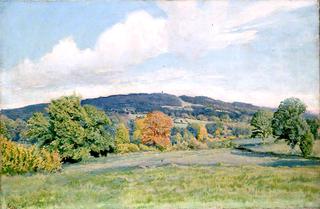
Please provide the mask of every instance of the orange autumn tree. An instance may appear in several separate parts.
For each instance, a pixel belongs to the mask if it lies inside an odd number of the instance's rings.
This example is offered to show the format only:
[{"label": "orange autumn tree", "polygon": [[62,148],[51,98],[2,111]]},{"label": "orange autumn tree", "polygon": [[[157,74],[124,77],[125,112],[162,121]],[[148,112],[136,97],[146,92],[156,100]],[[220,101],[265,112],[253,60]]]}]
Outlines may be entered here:
[{"label": "orange autumn tree", "polygon": [[144,120],[144,125],[142,131],[142,143],[148,145],[155,145],[160,147],[161,148],[166,148],[170,146],[171,145],[170,140],[170,135],[171,129],[173,126],[173,122],[171,118],[162,112],[156,111],[147,114]]}]

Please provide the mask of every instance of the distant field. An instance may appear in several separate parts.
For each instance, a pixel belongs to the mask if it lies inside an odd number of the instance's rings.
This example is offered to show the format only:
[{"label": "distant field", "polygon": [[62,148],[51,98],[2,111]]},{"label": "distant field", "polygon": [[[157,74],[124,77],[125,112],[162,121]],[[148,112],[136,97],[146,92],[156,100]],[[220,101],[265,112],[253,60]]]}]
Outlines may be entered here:
[{"label": "distant field", "polygon": [[2,178],[5,201],[9,208],[153,208],[260,208],[280,207],[285,208],[318,207],[320,203],[319,197],[320,187],[320,161],[297,158],[281,158],[270,156],[263,156],[252,153],[229,149],[217,149],[215,150],[186,151],[155,153],[138,153],[123,155],[111,155],[105,158],[94,159],[90,161],[72,165],[66,165],[61,173],[51,174],[41,174],[7,177]]}]

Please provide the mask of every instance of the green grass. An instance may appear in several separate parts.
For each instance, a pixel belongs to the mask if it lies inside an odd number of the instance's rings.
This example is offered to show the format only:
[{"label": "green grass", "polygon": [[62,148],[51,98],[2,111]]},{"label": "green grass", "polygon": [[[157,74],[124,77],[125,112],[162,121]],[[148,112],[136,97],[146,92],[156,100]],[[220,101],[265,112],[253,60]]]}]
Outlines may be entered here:
[{"label": "green grass", "polygon": [[[269,158],[257,160],[251,156],[234,156],[243,159],[231,164],[236,158],[232,158],[232,150],[222,149],[220,150],[208,150],[160,153],[137,153],[119,156],[113,155],[106,158],[102,158],[88,162],[65,166],[61,173],[49,174],[40,174],[6,177],[2,179],[5,202],[9,208],[149,208],[270,208],[274,207],[283,208],[319,207],[320,179],[320,166],[306,167],[268,167],[258,166],[262,162],[272,162],[280,159]],[[243,165],[244,161],[248,161],[248,165]]]}]

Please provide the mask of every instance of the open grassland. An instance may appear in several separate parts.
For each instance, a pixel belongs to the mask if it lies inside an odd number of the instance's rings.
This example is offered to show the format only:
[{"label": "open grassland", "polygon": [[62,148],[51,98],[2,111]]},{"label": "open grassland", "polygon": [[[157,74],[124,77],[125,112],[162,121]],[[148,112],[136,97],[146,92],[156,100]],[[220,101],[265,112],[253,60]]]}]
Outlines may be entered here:
[{"label": "open grassland", "polygon": [[[320,191],[320,172],[319,161],[296,158],[283,159],[271,156],[260,156],[238,150],[226,149],[187,151],[156,153],[138,153],[123,155],[114,155],[77,164],[65,166],[61,173],[49,174],[40,174],[6,177],[2,178],[3,193],[5,202],[9,208],[155,208],[289,208],[319,207],[320,203],[319,195]],[[282,167],[283,161],[292,167]],[[276,163],[279,167],[272,167]]]}]

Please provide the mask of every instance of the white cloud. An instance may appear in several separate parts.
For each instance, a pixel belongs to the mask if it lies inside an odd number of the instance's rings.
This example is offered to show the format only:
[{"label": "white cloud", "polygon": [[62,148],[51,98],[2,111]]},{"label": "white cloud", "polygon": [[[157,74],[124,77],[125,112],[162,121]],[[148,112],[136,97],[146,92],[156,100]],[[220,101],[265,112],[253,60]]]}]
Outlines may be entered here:
[{"label": "white cloud", "polygon": [[108,29],[99,36],[95,45],[92,49],[86,49],[82,50],[78,48],[72,37],[68,37],[60,41],[53,47],[52,51],[45,55],[35,62],[27,59],[11,69],[1,71],[1,94],[2,96],[1,107],[11,107],[23,105],[34,102],[45,102],[52,98],[48,93],[57,89],[61,90],[70,88],[70,86],[81,86],[86,85],[90,86],[93,82],[108,84],[112,85],[112,80],[116,74],[127,69],[129,66],[138,64],[149,58],[155,57],[167,51],[166,33],[164,29],[166,21],[162,18],[155,18],[144,11],[137,11],[128,15],[126,20],[115,25]]},{"label": "white cloud", "polygon": [[317,3],[314,1],[279,1],[276,0],[272,1],[260,1],[252,2],[246,7],[233,8],[231,4],[227,1],[205,1],[201,3],[194,1],[160,1],[159,5],[166,13],[168,17],[166,26],[168,33],[169,50],[185,56],[189,58],[196,58],[213,49],[217,49],[224,48],[231,45],[242,44],[248,43],[256,37],[257,33],[257,24],[252,24],[257,20],[268,16],[277,11],[288,11],[307,6]]}]

